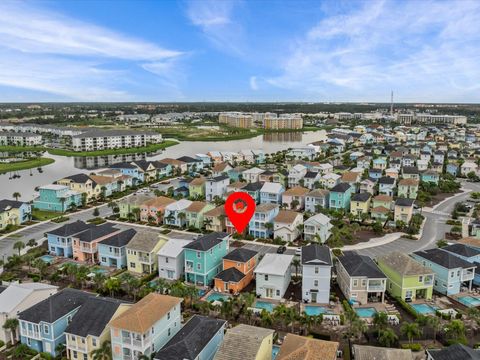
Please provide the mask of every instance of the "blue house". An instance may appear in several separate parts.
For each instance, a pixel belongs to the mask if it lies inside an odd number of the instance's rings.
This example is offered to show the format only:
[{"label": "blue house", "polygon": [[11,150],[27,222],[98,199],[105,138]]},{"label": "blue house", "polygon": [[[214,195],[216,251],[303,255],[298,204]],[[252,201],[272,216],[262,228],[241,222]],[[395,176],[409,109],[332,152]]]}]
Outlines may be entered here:
[{"label": "blue house", "polygon": [[261,190],[264,184],[263,182],[252,182],[254,183],[249,183],[245,186],[238,191],[249,193],[248,194],[255,200],[256,204],[260,203],[261,194]]},{"label": "blue house", "polygon": [[39,196],[33,200],[33,207],[37,209],[50,211],[65,212],[71,208],[73,204],[76,206],[82,205],[82,194],[76,191],[70,190],[68,186],[55,184],[43,186],[39,188]]},{"label": "blue house", "polygon": [[384,194],[392,197],[395,189],[396,182],[395,179],[391,177],[386,176],[379,179],[378,180],[379,188],[379,192],[380,194]]},{"label": "blue house", "polygon": [[434,279],[434,290],[445,295],[454,295],[460,293],[462,286],[466,286],[471,289],[475,273],[476,265],[473,264],[458,257],[447,251],[441,249],[435,248],[432,249],[414,252],[412,255],[413,258],[425,266],[431,268],[435,274]]},{"label": "blue house", "polygon": [[212,360],[223,341],[227,321],[198,315],[194,315],[188,321],[162,348],[154,355],[153,359],[158,360],[171,359],[194,360]]},{"label": "blue house", "polygon": [[380,179],[382,177],[383,171],[384,170],[373,168],[368,170],[368,174],[369,178],[374,179]]},{"label": "blue house", "polygon": [[210,167],[211,165],[211,159],[208,155],[199,153],[200,154],[196,154],[195,157],[203,162],[205,168],[206,167]]},{"label": "blue house", "polygon": [[83,221],[78,220],[72,223],[66,224],[47,233],[48,248],[51,253],[57,256],[68,257],[73,257],[73,238],[77,236],[86,230],[94,228],[96,225],[83,222]]},{"label": "blue house", "polygon": [[453,163],[448,163],[446,167],[446,171],[449,175],[450,174],[454,176],[457,176],[459,168],[457,164]]},{"label": "blue house", "polygon": [[118,170],[122,172],[122,174],[127,175],[132,177],[133,179],[134,184],[140,183],[145,181],[145,175],[143,170],[137,166],[131,163],[125,162],[121,163],[119,163],[111,165],[110,168]]},{"label": "blue house", "polygon": [[437,172],[431,170],[427,170],[422,173],[421,174],[421,181],[424,182],[432,182],[430,183],[438,184],[440,176]]},{"label": "blue house", "polygon": [[270,203],[264,203],[256,206],[255,212],[251,219],[249,223],[249,234],[257,238],[266,238],[270,237],[273,233],[273,228],[269,229],[264,225],[268,223],[273,224],[274,218],[278,215],[279,211],[279,205]]},{"label": "blue house", "polygon": [[350,207],[350,202],[351,196],[353,192],[353,188],[347,183],[340,183],[333,187],[330,191],[329,206],[331,209],[338,210],[349,211]]},{"label": "blue house", "polygon": [[56,347],[60,344],[65,344],[66,341],[65,330],[71,321],[73,317],[85,302],[90,298],[94,297],[95,295],[82,291],[69,288],[66,288],[61,291],[38,303],[18,314],[21,343],[38,352],[46,352],[56,357]]},{"label": "blue house", "polygon": [[112,267],[119,269],[127,267],[126,251],[126,247],[130,241],[134,236],[137,232],[133,229],[129,229],[113,235],[99,242],[97,246],[98,252],[98,256],[101,266]]},{"label": "blue house", "polygon": [[[447,251],[458,257],[475,265],[480,267],[480,249],[458,243],[445,247],[441,250]],[[476,285],[480,285],[480,272],[475,271],[475,277],[473,283]]]},{"label": "blue house", "polygon": [[189,172],[193,174],[201,170],[203,170],[204,166],[204,164],[202,160],[188,156],[184,156],[177,158],[177,160],[185,162],[187,164],[187,168]]},{"label": "blue house", "polygon": [[285,191],[285,189],[282,184],[278,183],[269,182],[265,182],[262,187],[260,191],[260,203],[268,203],[281,204],[282,200],[282,195]]}]

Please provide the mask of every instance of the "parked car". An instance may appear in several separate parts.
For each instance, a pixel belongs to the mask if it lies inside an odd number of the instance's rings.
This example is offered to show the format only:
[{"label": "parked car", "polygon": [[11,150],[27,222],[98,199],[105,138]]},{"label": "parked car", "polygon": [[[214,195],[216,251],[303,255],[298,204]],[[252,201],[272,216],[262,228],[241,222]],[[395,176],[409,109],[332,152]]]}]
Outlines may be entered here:
[{"label": "parked car", "polygon": [[280,246],[277,248],[277,254],[283,254],[286,250],[286,246],[282,246],[284,245]]},{"label": "parked car", "polygon": [[295,255],[300,256],[301,256],[302,250],[301,246],[300,248],[299,246],[297,249],[296,247],[295,254]]}]

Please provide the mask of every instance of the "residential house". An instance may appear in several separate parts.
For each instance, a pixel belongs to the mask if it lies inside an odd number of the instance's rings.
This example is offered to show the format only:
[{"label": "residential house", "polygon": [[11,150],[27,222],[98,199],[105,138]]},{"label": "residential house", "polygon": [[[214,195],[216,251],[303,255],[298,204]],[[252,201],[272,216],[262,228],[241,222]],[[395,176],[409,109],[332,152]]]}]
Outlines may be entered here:
[{"label": "residential house", "polygon": [[462,287],[467,287],[471,290],[475,274],[476,265],[458,257],[451,253],[437,248],[427,250],[417,251],[412,254],[412,257],[420,263],[429,268],[435,273],[434,286],[434,290],[445,295],[455,295],[461,292]]},{"label": "residential house", "polygon": [[426,352],[427,357],[426,360],[478,360],[480,357],[480,351],[477,349],[473,349],[469,347],[459,343],[454,344],[449,346],[441,349],[427,349]]},{"label": "residential house", "polygon": [[428,169],[429,163],[428,161],[424,160],[418,160],[417,163],[417,167],[419,171],[424,171]]},{"label": "residential house", "polygon": [[66,177],[61,179],[56,182],[58,185],[62,185],[67,186],[72,190],[78,192],[86,194],[87,198],[87,202],[91,200],[98,197],[100,190],[97,183],[92,180],[88,175],[81,173]]},{"label": "residential house", "polygon": [[254,271],[256,276],[256,295],[263,298],[279,300],[283,297],[291,281],[291,264],[294,257],[293,255],[266,253]]},{"label": "residential house", "polygon": [[73,317],[78,311],[90,298],[95,296],[93,294],[70,288],[66,288],[39,302],[18,314],[21,343],[38,352],[43,352],[48,353],[53,356],[57,356],[57,347],[62,344],[66,344],[65,330],[72,320]]},{"label": "residential house", "polygon": [[213,204],[201,201],[193,201],[188,208],[185,209],[186,219],[186,223],[188,227],[198,229],[202,229],[204,226],[204,213],[215,208]]},{"label": "residential house", "polygon": [[35,198],[32,204],[34,209],[60,212],[66,212],[74,207],[78,207],[82,205],[82,193],[76,191],[70,190],[68,186],[53,184],[39,187],[39,196]]},{"label": "residential house", "polygon": [[[480,263],[480,249],[473,246],[469,246],[462,243],[457,243],[442,248],[442,250],[447,251],[460,258],[471,263],[473,263],[478,266]],[[475,270],[475,276],[473,282],[476,285],[480,285],[480,271]]]},{"label": "residential house", "polygon": [[111,341],[112,353],[112,360],[136,360],[142,355],[150,356],[163,347],[174,337],[181,328],[181,305],[182,299],[166,295],[162,295],[154,293],[150,293],[110,322]]},{"label": "residential house", "polygon": [[345,183],[349,184],[352,188],[354,193],[358,190],[360,181],[361,181],[361,173],[352,171],[348,171],[342,174],[341,183]]},{"label": "residential house", "polygon": [[158,196],[160,197],[155,197],[148,200],[144,202],[140,205],[140,218],[142,222],[145,222],[158,224],[162,224],[164,219],[165,208],[170,205],[176,202],[176,200],[163,196]]},{"label": "residential house", "polygon": [[166,242],[165,240],[159,238],[158,233],[152,231],[142,230],[138,230],[126,247],[127,253],[127,267],[129,271],[139,274],[150,274],[157,271],[157,267],[158,263],[156,255],[160,249]]},{"label": "residential house", "polygon": [[365,169],[369,169],[370,167],[371,162],[371,158],[367,156],[364,156],[357,158],[356,163],[357,167]]},{"label": "residential house", "polygon": [[433,162],[439,163],[443,164],[445,157],[445,153],[442,151],[438,150],[433,153]]},{"label": "residential house", "polygon": [[394,179],[398,179],[399,175],[399,170],[395,168],[389,168],[385,170],[385,176],[390,177]]},{"label": "residential house", "polygon": [[398,196],[401,197],[405,198],[416,199],[417,197],[419,186],[419,181],[415,179],[401,179],[398,184]]},{"label": "residential house", "polygon": [[320,180],[322,175],[319,172],[307,171],[303,179],[303,186],[311,190],[312,189],[316,187],[316,185],[320,185]]},{"label": "residential house", "polygon": [[203,177],[197,177],[192,180],[188,185],[190,197],[193,199],[201,199],[205,198],[205,189],[206,179]]},{"label": "residential house", "polygon": [[300,236],[301,232],[299,228],[303,223],[303,214],[301,213],[290,210],[280,210],[276,217],[274,219],[274,238],[279,238],[284,241],[291,242],[295,240]]},{"label": "residential house", "polygon": [[192,173],[195,173],[204,169],[204,162],[199,159],[193,158],[189,156],[183,156],[176,159],[179,160],[187,164],[187,170]]},{"label": "residential house", "polygon": [[433,170],[427,170],[421,173],[421,181],[423,182],[432,183],[437,185],[439,183],[440,177],[439,173]]},{"label": "residential house", "polygon": [[379,193],[382,194],[389,196],[393,196],[395,190],[396,180],[393,178],[385,176],[379,179],[378,178],[379,189]]},{"label": "residential house", "polygon": [[227,173],[231,181],[235,181],[235,182],[243,180],[243,172],[247,170],[247,168],[243,166],[237,166],[228,171],[228,173]]},{"label": "residential house", "polygon": [[185,173],[188,171],[188,167],[187,163],[180,160],[169,158],[165,158],[157,161],[159,162],[168,165],[170,165],[172,169],[172,172],[181,173]]},{"label": "residential house", "polygon": [[32,219],[32,213],[30,204],[24,202],[4,199],[0,201],[0,230],[4,229],[9,225],[20,225]]},{"label": "residential house", "polygon": [[243,187],[238,191],[245,192],[251,196],[254,200],[256,204],[260,203],[261,195],[261,189],[263,188],[264,184],[261,182],[251,182],[246,185],[246,186]]},{"label": "residential house", "polygon": [[73,257],[73,239],[83,232],[91,228],[95,227],[95,225],[90,223],[86,223],[82,221],[78,220],[72,223],[68,223],[60,227],[46,233],[48,245],[49,252],[55,256],[68,257]]},{"label": "residential house", "polygon": [[230,180],[227,175],[221,175],[216,177],[208,178],[205,185],[205,192],[206,200],[211,202],[217,197],[222,198],[225,193]]},{"label": "residential house", "polygon": [[214,281],[215,276],[219,274],[222,269],[222,258],[228,253],[229,247],[229,234],[222,232],[215,232],[201,236],[184,246],[185,268],[185,280],[188,282],[205,286],[211,285]]},{"label": "residential house", "polygon": [[457,163],[452,162],[448,162],[446,166],[446,171],[447,173],[456,177],[457,176],[459,171],[459,167]]},{"label": "residential house", "polygon": [[185,324],[161,349],[157,351],[153,357],[154,360],[212,360],[223,342],[227,321],[198,315],[193,315]]},{"label": "residential house", "polygon": [[283,186],[285,186],[287,179],[286,175],[281,172],[277,171],[277,172],[266,170],[266,171],[259,175],[259,181],[264,182],[271,182],[280,184]]},{"label": "residential house", "polygon": [[366,192],[371,194],[372,195],[376,194],[375,193],[375,186],[376,182],[375,182],[371,179],[367,178],[367,179],[361,181],[360,183],[360,187],[359,191],[362,192]]},{"label": "residential house", "polygon": [[166,244],[160,248],[157,254],[158,258],[158,270],[160,279],[175,280],[183,279],[185,266],[184,247],[197,238],[197,234],[173,231],[165,236],[168,240]]},{"label": "residential house", "polygon": [[304,302],[319,303],[329,303],[330,291],[331,269],[333,265],[330,249],[326,246],[314,244],[301,247],[302,280],[302,298]]},{"label": "residential house", "polygon": [[4,328],[3,326],[8,319],[17,319],[17,314],[46,299],[56,293],[58,288],[52,285],[41,283],[11,283],[0,292],[0,339],[3,343],[14,342],[18,339],[19,334],[18,329],[13,333],[8,329]]},{"label": "residential house", "polygon": [[299,186],[295,186],[285,191],[282,195],[282,203],[288,208],[294,210],[300,210],[304,208],[305,204],[305,198],[307,193],[309,193],[309,189],[304,188]]},{"label": "residential house", "polygon": [[110,331],[109,322],[128,308],[128,305],[122,305],[120,301],[112,298],[91,297],[83,304],[78,312],[73,317],[65,330],[66,346],[66,351],[68,359],[75,359],[92,360],[96,358],[91,353],[100,348],[105,342],[110,340]]},{"label": "residential house", "polygon": [[285,191],[283,185],[279,183],[269,182],[265,182],[260,190],[260,203],[265,204],[265,203],[280,204],[282,203],[282,196]]},{"label": "residential house", "polygon": [[211,170],[212,172],[212,176],[215,177],[219,176],[226,175],[233,169],[231,165],[226,162],[221,162],[214,165]]},{"label": "residential house", "polygon": [[223,257],[223,271],[216,275],[214,279],[214,289],[219,292],[226,292],[236,294],[240,293],[244,288],[250,284],[254,277],[254,270],[257,260],[257,252],[252,250],[241,248],[237,248]]},{"label": "residential house", "polygon": [[374,346],[360,345],[352,345],[352,353],[355,360],[363,360],[382,359],[386,360],[390,359],[401,360],[416,360],[411,350],[407,349],[387,348]]},{"label": "residential house", "polygon": [[302,180],[305,176],[307,172],[307,167],[303,165],[299,164],[298,164],[291,168],[288,174],[288,186],[291,187],[299,186],[300,184],[300,180]]},{"label": "residential house", "polygon": [[[274,218],[278,215],[279,211],[279,206],[275,204],[261,204],[256,206],[254,214],[251,219],[249,223],[249,234],[257,238],[267,238],[273,235],[273,226]],[[270,226],[265,224],[272,224]]]},{"label": "residential house", "polygon": [[321,185],[324,187],[328,189],[330,189],[334,187],[340,183],[341,175],[339,175],[335,173],[328,173],[324,175],[323,175],[320,181]]},{"label": "residential house", "polygon": [[297,147],[290,149],[290,150],[287,154],[287,156],[289,156],[293,157],[297,159],[307,159],[311,160],[315,157],[316,153],[315,148],[312,146],[304,146],[302,147]]},{"label": "residential house", "polygon": [[368,170],[368,177],[375,180],[381,178],[383,174],[383,170],[374,168]]},{"label": "residential house", "polygon": [[141,220],[141,206],[147,201],[154,198],[150,195],[137,194],[132,196],[127,197],[118,202],[119,214],[120,218],[125,219],[133,218],[137,220]]},{"label": "residential house", "polygon": [[255,167],[243,171],[245,172],[242,173],[243,180],[244,180],[250,183],[257,182],[259,181],[259,177],[265,170]]},{"label": "residential house", "polygon": [[144,170],[138,167],[134,164],[126,162],[121,162],[123,163],[118,163],[110,165],[110,169],[118,170],[119,171],[124,175],[128,176],[132,178],[132,184],[137,185],[135,184],[142,183],[145,181]]},{"label": "residential house", "polygon": [[383,171],[384,170],[387,168],[387,160],[383,157],[379,157],[374,159],[373,160],[373,166],[371,166],[375,169],[379,169]]},{"label": "residential house", "polygon": [[345,251],[342,256],[338,256],[336,264],[337,282],[346,299],[352,302],[364,305],[370,302],[384,302],[384,296],[386,288],[387,278],[372,259],[368,256],[360,255],[355,252],[349,251]]},{"label": "residential house", "polygon": [[432,296],[434,280],[434,274],[433,270],[422,265],[407,255],[398,251],[394,251],[377,259],[377,262],[380,269],[387,277],[387,292],[394,297],[399,297],[405,301],[413,301],[417,299],[423,299],[430,300]]},{"label": "residential house", "polygon": [[[262,328],[244,324],[240,324],[226,331],[224,340],[216,354],[213,360],[272,360],[272,351],[274,330]],[[238,345],[242,343],[242,347]]]},{"label": "residential house", "polygon": [[223,205],[222,205],[215,208],[204,213],[204,223],[206,230],[216,232],[220,232],[225,231],[226,227],[226,215],[225,210]]},{"label": "residential house", "polygon": [[353,190],[351,186],[347,183],[341,183],[333,187],[330,191],[329,204],[329,208],[340,211],[349,211],[350,207],[350,201]]},{"label": "residential house", "polygon": [[339,344],[338,342],[328,341],[311,338],[288,333],[284,339],[279,352],[275,360],[295,360],[299,359],[306,360],[336,360],[338,356]]},{"label": "residential house", "polygon": [[362,215],[368,215],[370,207],[371,201],[371,194],[367,192],[363,192],[365,193],[359,193],[355,194],[351,197],[350,208],[350,213],[359,219],[362,218]]},{"label": "residential house", "polygon": [[107,222],[103,224],[91,227],[72,237],[72,247],[74,260],[93,264],[99,263],[98,250],[98,243],[103,240],[112,235],[119,233],[120,229],[114,227],[113,224]]},{"label": "residential house", "polygon": [[318,213],[321,207],[325,209],[328,208],[329,202],[329,197],[330,191],[323,189],[314,189],[306,194],[305,199],[305,212]]},{"label": "residential house", "polygon": [[399,198],[395,201],[394,214],[394,220],[397,221],[401,221],[407,224],[409,223],[413,215],[413,207],[414,201],[413,199],[405,198]]},{"label": "residential house", "polygon": [[327,241],[331,234],[331,230],[333,226],[330,222],[330,218],[322,213],[319,213],[307,219],[304,223],[304,239],[307,241],[318,241],[324,243]]},{"label": "residential house", "polygon": [[460,174],[464,176],[466,176],[470,173],[474,173],[477,174],[478,172],[478,166],[475,162],[466,160],[460,167]]},{"label": "residential house", "polygon": [[414,167],[403,167],[402,170],[402,174],[403,178],[411,178],[415,179],[420,180],[420,176],[418,168]]},{"label": "residential house", "polygon": [[179,227],[185,227],[187,224],[187,214],[186,216],[187,209],[192,205],[192,201],[185,199],[182,199],[170,204],[165,207],[164,220],[163,218],[164,224],[172,225]]},{"label": "residential house", "polygon": [[127,264],[126,247],[137,232],[136,230],[132,229],[128,229],[109,236],[98,242],[97,246],[98,254],[98,258],[102,266],[117,268],[118,269],[127,268]]}]

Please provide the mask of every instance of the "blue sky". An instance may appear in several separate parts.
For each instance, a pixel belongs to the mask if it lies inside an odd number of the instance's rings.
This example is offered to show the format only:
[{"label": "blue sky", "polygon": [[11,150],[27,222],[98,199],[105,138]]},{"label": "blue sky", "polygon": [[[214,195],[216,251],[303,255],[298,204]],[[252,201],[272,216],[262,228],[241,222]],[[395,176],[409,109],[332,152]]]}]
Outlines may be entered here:
[{"label": "blue sky", "polygon": [[397,102],[480,102],[480,1],[320,1],[75,1],[5,1],[0,1],[0,101],[309,101],[389,101],[390,91],[394,91]]}]

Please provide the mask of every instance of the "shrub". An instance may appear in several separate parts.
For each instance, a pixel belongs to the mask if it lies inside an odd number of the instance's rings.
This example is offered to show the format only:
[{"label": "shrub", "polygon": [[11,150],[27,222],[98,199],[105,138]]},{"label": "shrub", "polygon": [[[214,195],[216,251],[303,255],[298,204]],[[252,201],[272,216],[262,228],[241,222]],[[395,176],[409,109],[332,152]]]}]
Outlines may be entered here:
[{"label": "shrub", "polygon": [[0,348],[4,346],[5,344],[5,342],[1,340],[0,341]]},{"label": "shrub", "polygon": [[50,220],[55,223],[60,223],[65,222],[69,220],[69,217],[65,216],[62,216],[58,217]]},{"label": "shrub", "polygon": [[413,317],[416,319],[418,318],[418,313],[407,303],[402,299],[398,297],[395,298],[395,299],[403,309]]},{"label": "shrub", "polygon": [[413,343],[411,344],[402,344],[401,347],[403,349],[410,349],[412,351],[421,351],[422,349],[422,348],[421,344],[417,343]]},{"label": "shrub", "polygon": [[96,225],[99,225],[105,223],[106,221],[105,219],[100,217],[95,217],[97,218],[93,218],[86,221],[89,223],[92,223]]}]

